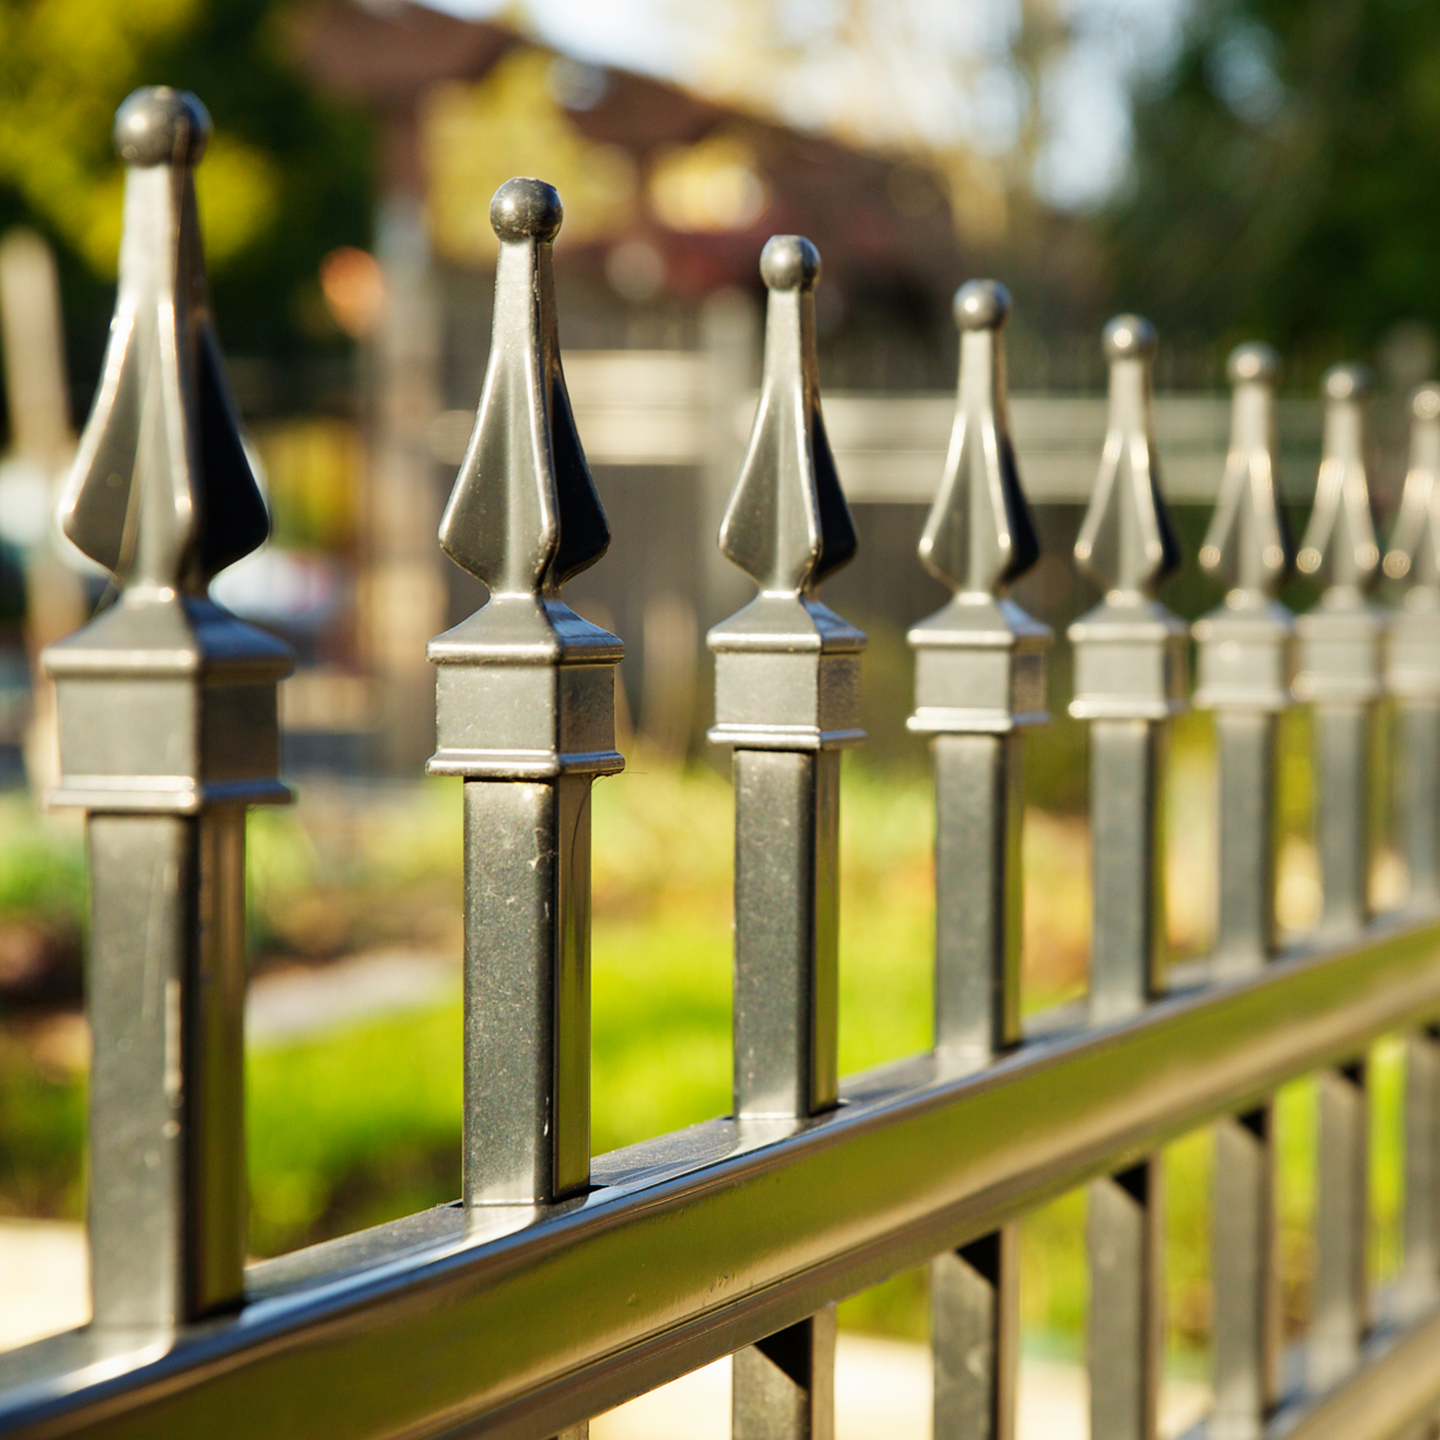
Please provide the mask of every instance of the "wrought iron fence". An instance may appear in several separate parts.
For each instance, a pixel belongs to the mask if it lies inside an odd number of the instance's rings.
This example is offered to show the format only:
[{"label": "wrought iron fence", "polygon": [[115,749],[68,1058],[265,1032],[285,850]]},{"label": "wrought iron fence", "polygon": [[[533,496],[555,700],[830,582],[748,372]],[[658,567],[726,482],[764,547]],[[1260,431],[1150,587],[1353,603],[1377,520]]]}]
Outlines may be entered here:
[{"label": "wrought iron fence", "polygon": [[[61,801],[87,810],[92,874],[90,1205],[94,1323],[0,1358],[0,1431],[20,1436],[577,1436],[600,1410],[732,1352],[736,1436],[820,1438],[832,1434],[835,1302],[906,1267],[930,1263],[936,1437],[1007,1437],[1014,1428],[1018,1217],[1071,1187],[1089,1185],[1091,1433],[1112,1440],[1154,1436],[1162,1345],[1160,1147],[1190,1129],[1215,1126],[1213,1437],[1433,1435],[1440,1390],[1440,390],[1416,393],[1413,463],[1386,571],[1409,585],[1403,609],[1386,615],[1365,598],[1381,560],[1366,495],[1363,372],[1330,371],[1320,488],[1298,561],[1325,584],[1319,605],[1295,621],[1273,598],[1288,561],[1276,490],[1275,355],[1248,345],[1232,356],[1233,431],[1218,509],[1199,559],[1230,585],[1227,601],[1198,624],[1199,690],[1218,731],[1220,872],[1217,942],[1208,962],[1166,968],[1160,806],[1169,719],[1186,704],[1186,628],[1153,594],[1180,562],[1159,487],[1148,384],[1155,332],[1133,315],[1108,325],[1109,419],[1098,480],[1075,555],[1106,597],[1075,625],[1076,714],[1091,725],[1094,921],[1090,1004],[1022,1025],[1019,992],[1020,733],[1043,722],[1046,631],[1003,594],[1038,554],[1007,428],[1002,340],[1009,296],[993,281],[961,288],[959,414],[919,556],[955,597],[916,628],[916,731],[933,736],[937,801],[935,1043],[932,1051],[846,1080],[837,1065],[838,751],[859,742],[855,696],[864,635],[818,601],[817,587],[856,547],[819,408],[812,310],[821,257],[800,237],[774,237],[760,259],[769,296],[763,381],[751,441],[720,535],[722,552],[756,582],[757,598],[710,634],[717,665],[715,743],[733,748],[736,813],[734,1114],[592,1160],[589,1142],[589,793],[594,776],[617,773],[612,691],[622,643],[565,606],[563,583],[602,555],[609,537],[566,399],[549,269],[560,198],[539,180],[509,181],[491,207],[500,245],[494,342],[476,422],[440,535],[445,552],[489,587],[488,604],[435,642],[439,746],[430,771],[463,777],[466,866],[464,1197],[455,1204],[246,1268],[242,1072],[245,806],[280,800],[274,695],[286,652],[206,599],[209,578],[262,541],[267,523],[230,408],[206,301],[191,182],[208,124],[193,96],[141,90],[118,113],[116,141],[129,170],[119,300],[101,387],[62,507],[65,532],[118,578],[116,602],[48,654],[61,712]],[[1280,1385],[1273,1094],[1284,1081],[1321,1076],[1314,1302],[1301,1380]],[[1410,1036],[1403,1276],[1375,1295],[1366,1275],[1366,1047],[1392,1030]],[[1294,697],[1312,706],[1324,914],[1315,936],[1282,949],[1274,915],[1278,721]],[[1412,898],[1401,914],[1369,914],[1368,739],[1382,695],[1394,696],[1407,800],[1400,822]]]}]

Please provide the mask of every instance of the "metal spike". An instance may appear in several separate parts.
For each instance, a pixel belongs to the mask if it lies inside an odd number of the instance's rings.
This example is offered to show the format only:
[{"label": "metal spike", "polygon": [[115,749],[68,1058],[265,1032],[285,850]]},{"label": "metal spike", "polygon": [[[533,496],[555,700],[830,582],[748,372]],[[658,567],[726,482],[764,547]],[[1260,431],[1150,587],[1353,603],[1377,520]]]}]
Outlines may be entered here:
[{"label": "metal spike", "polygon": [[[1409,875],[1409,902],[1413,909],[1432,907],[1440,896],[1440,702],[1440,386],[1429,384],[1419,387],[1411,397],[1412,424],[1410,460],[1399,512],[1384,563],[1385,574],[1405,586],[1404,604],[1392,613],[1385,653],[1385,684],[1396,703],[1398,758],[1407,782],[1400,799],[1397,828]],[[1412,1293],[1424,1291],[1423,1275],[1416,1271],[1410,1278]],[[1422,1058],[1412,1045],[1412,1064],[1423,1064]],[[1417,1206],[1429,1199],[1417,1192]]]},{"label": "metal spike", "polygon": [[490,596],[477,612],[429,643],[427,654],[436,665],[436,752],[426,770],[465,778],[465,1107],[463,1185],[466,1205],[548,1203],[587,1188],[590,1158],[590,794],[594,775],[618,773],[625,763],[615,748],[615,667],[624,654],[619,639],[577,615],[558,597],[562,584],[603,555],[610,533],[577,436],[561,367],[551,256],[563,212],[558,192],[538,179],[514,178],[498,188],[489,215],[500,242],[491,351],[472,437],[442,520],[439,540],[447,556],[489,586]]},{"label": "metal spike", "polygon": [[1152,596],[1162,581],[1180,566],[1182,555],[1160,492],[1151,411],[1151,363],[1156,344],[1155,328],[1142,317],[1126,314],[1113,318],[1104,329],[1104,350],[1110,366],[1108,430],[1096,486],[1073,551],[1079,568],[1108,591]]},{"label": "metal spike", "polygon": [[1370,741],[1382,688],[1385,614],[1366,600],[1364,592],[1377,571],[1380,557],[1371,514],[1366,475],[1365,397],[1369,387],[1369,374],[1360,366],[1336,365],[1326,372],[1322,387],[1326,402],[1323,448],[1314,507],[1296,562],[1301,572],[1321,578],[1325,587],[1318,603],[1296,620],[1300,659],[1292,689],[1296,699],[1312,702],[1312,756],[1316,779],[1316,838],[1322,877],[1322,931],[1333,936],[1354,934],[1370,918],[1369,881],[1373,835],[1370,820]]},{"label": "metal spike", "polygon": [[1029,509],[1020,485],[1009,431],[1005,387],[1005,362],[1002,332],[1012,304],[1006,287],[992,280],[972,280],[957,290],[953,311],[962,336],[957,411],[943,477],[919,545],[920,560],[930,572],[960,593],[998,593],[1033,566],[1041,553]]},{"label": "metal spike", "polygon": [[[1202,566],[1230,583],[1224,602],[1195,622],[1200,684],[1193,699],[1198,708],[1214,710],[1219,764],[1219,894],[1211,970],[1218,977],[1247,973],[1263,965],[1277,945],[1274,903],[1278,815],[1277,715],[1290,704],[1294,617],[1273,597],[1287,567],[1286,535],[1279,503],[1274,385],[1279,359],[1267,345],[1245,343],[1230,353],[1228,372],[1234,388],[1231,443],[1217,505],[1200,556]],[[1217,1383],[1229,1407],[1262,1404],[1264,1387],[1252,1383],[1269,1365],[1243,1345],[1216,1352],[1224,1375]],[[1227,1342],[1246,1329],[1254,1297],[1245,1278],[1228,1272],[1216,1295],[1227,1316]],[[1238,1154],[1248,1154],[1246,1137],[1231,1135]],[[1255,1235],[1261,1234],[1263,1217],[1253,1218]],[[1233,1320],[1231,1304],[1239,1304],[1240,1320]]]},{"label": "metal spike", "polygon": [[1410,462],[1405,480],[1400,508],[1384,562],[1384,572],[1390,579],[1406,582],[1407,588],[1440,591],[1440,386],[1429,384],[1416,388],[1411,398],[1412,421]]},{"label": "metal spike", "polygon": [[1321,578],[1329,590],[1360,592],[1374,576],[1380,558],[1371,511],[1366,472],[1365,400],[1371,383],[1367,370],[1357,365],[1335,365],[1326,372],[1321,386],[1326,405],[1322,458],[1313,510],[1297,558],[1297,567],[1303,573]]},{"label": "metal spike", "polygon": [[268,514],[244,451],[236,411],[225,380],[209,306],[191,175],[207,144],[211,121],[195,96],[162,86],[136,91],[117,112],[113,138],[127,168],[119,291],[97,397],[60,502],[61,528],[77,547],[113,573],[122,584],[201,595],[213,575],[262,544],[269,532]]},{"label": "metal spike", "polygon": [[852,520],[839,483],[820,409],[814,321],[813,292],[822,268],[818,251],[807,238],[772,236],[761,254],[761,272],[769,291],[760,402],[747,452],[720,530],[720,549],[725,556],[754,579],[763,592],[810,596],[822,580],[853,558],[857,542]]},{"label": "metal spike", "polygon": [[440,541],[445,554],[500,595],[556,596],[561,585],[599,559],[609,546],[610,532],[576,432],[561,365],[553,284],[552,245],[564,215],[556,189],[537,179],[515,178],[502,185],[491,202],[490,220],[500,241],[491,351],[474,430],[441,524]]},{"label": "metal spike", "polygon": [[156,87],[131,94],[117,113],[114,139],[127,173],[119,291],[100,388],[60,505],[68,537],[121,581],[120,597],[80,631],[46,648],[41,661],[56,683],[61,775],[50,802],[87,809],[92,940],[86,1003],[93,1042],[89,1156],[92,1313],[95,1327],[173,1326],[242,1305],[246,1240],[244,1185],[245,806],[289,799],[279,779],[278,680],[292,668],[288,647],[225,612],[203,593],[211,576],[264,541],[269,519],[243,449],[209,314],[191,174],[208,135],[208,116],[193,95]]},{"label": "metal spike", "polygon": [[1288,545],[1279,496],[1277,456],[1278,448],[1274,386],[1279,357],[1269,345],[1251,343],[1233,349],[1226,368],[1233,388],[1231,440],[1217,506],[1199,555],[1201,567],[1227,582],[1232,590],[1257,599],[1275,595],[1288,567]]}]

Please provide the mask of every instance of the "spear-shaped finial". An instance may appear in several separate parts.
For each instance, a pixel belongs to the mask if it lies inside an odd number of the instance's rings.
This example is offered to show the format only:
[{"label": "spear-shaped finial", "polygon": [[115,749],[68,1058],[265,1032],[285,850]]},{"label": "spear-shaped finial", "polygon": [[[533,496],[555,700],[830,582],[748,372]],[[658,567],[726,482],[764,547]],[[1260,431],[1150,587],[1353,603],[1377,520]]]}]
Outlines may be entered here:
[{"label": "spear-shaped finial", "polygon": [[[552,245],[564,215],[557,190],[537,178],[513,178],[500,186],[491,202],[490,221],[500,241],[490,354],[474,428],[438,533],[444,553],[487,586],[491,596],[478,612],[429,643],[427,655],[437,666],[437,752],[427,764],[429,773],[511,779],[616,772],[624,765],[613,744],[613,668],[624,653],[619,639],[576,615],[559,597],[560,586],[604,555],[611,535],[578,438],[562,370],[553,282]],[[564,669],[573,677],[558,689],[548,681],[533,689],[539,664]]]},{"label": "spear-shaped finial", "polygon": [[609,546],[609,531],[575,428],[561,365],[553,285],[552,244],[564,217],[560,197],[553,187],[537,179],[515,178],[502,185],[491,202],[490,219],[500,241],[493,326],[495,335],[474,429],[440,528],[441,547],[457,564],[484,582],[494,595],[556,596],[563,583],[598,560]]},{"label": "spear-shaped finial", "polygon": [[1313,510],[1297,558],[1297,566],[1302,573],[1322,578],[1328,591],[1357,597],[1373,577],[1380,559],[1371,510],[1366,472],[1365,403],[1370,384],[1369,372],[1359,365],[1335,365],[1326,372],[1321,386],[1326,402],[1322,458]]},{"label": "spear-shaped finial", "polygon": [[1407,778],[1397,818],[1397,831],[1409,874],[1409,903],[1415,909],[1433,907],[1440,896],[1440,829],[1436,823],[1439,782],[1435,758],[1440,754],[1440,386],[1432,383],[1419,386],[1411,396],[1411,448],[1400,508],[1384,563],[1385,575],[1405,585],[1404,604],[1392,614],[1385,656],[1385,682],[1397,705],[1398,768]]},{"label": "spear-shaped finial", "polygon": [[[837,845],[839,750],[865,739],[858,722],[859,661],[866,637],[816,598],[818,584],[855,554],[856,535],[833,462],[820,409],[813,298],[821,267],[819,252],[807,239],[791,235],[770,238],[759,263],[769,294],[761,391],[750,442],[720,529],[720,551],[758,584],[760,594],[710,631],[706,641],[716,656],[715,719],[708,739],[731,747],[736,805],[734,1072],[737,1118],[813,1116],[838,1099],[835,918],[838,892],[830,859]],[[735,1404],[739,1414],[748,1382],[737,1365]]]},{"label": "spear-shaped finial", "polygon": [[225,381],[207,293],[192,179],[210,133],[210,118],[197,97],[165,86],[134,91],[117,112],[113,139],[128,169],[118,297],[98,393],[59,506],[62,530],[75,545],[133,590],[201,594],[214,574],[264,543],[269,527],[266,509],[243,448],[236,412]]},{"label": "spear-shaped finial", "polygon": [[1151,597],[1161,582],[1179,567],[1182,557],[1159,487],[1151,408],[1151,364],[1157,338],[1152,324],[1139,316],[1124,314],[1113,318],[1105,327],[1103,341],[1109,368],[1109,420],[1101,465],[1090,504],[1073,551],[1079,567],[1111,593]]},{"label": "spear-shaped finial", "polygon": [[1032,567],[1040,553],[1030,512],[1019,482],[1008,424],[1002,331],[1012,307],[1006,287],[993,280],[971,280],[957,291],[953,308],[961,336],[958,406],[944,473],[918,548],[921,561],[931,573],[960,593],[998,593]]},{"label": "spear-shaped finial", "polygon": [[[1200,682],[1193,703],[1215,713],[1218,761],[1220,883],[1211,971],[1217,976],[1247,973],[1264,963],[1277,944],[1274,902],[1278,806],[1277,717],[1290,703],[1294,618],[1274,597],[1288,566],[1288,544],[1278,496],[1275,384],[1279,358],[1268,345],[1250,343],[1233,349],[1227,367],[1233,390],[1231,441],[1216,508],[1200,553],[1201,566],[1228,584],[1224,601],[1194,624]],[[1227,1290],[1219,1302],[1228,1305],[1234,1300]]]},{"label": "spear-shaped finial", "polygon": [[1411,397],[1412,425],[1410,459],[1397,520],[1384,561],[1384,572],[1390,579],[1406,582],[1411,596],[1417,591],[1433,592],[1432,604],[1440,602],[1440,386],[1428,384],[1416,388]]},{"label": "spear-shaped finial", "polygon": [[1233,388],[1231,440],[1217,505],[1199,555],[1201,567],[1226,582],[1235,597],[1260,601],[1275,594],[1285,575],[1289,558],[1286,532],[1280,504],[1276,459],[1278,448],[1274,386],[1279,363],[1277,354],[1268,344],[1247,343],[1233,349],[1226,368]]},{"label": "spear-shaped finial", "polygon": [[113,137],[127,173],[117,301],[97,396],[61,500],[60,519],[68,538],[117,578],[120,596],[80,630],[46,648],[41,661],[56,684],[61,774],[49,802],[86,809],[91,875],[90,1029],[93,1039],[89,1161],[92,1307],[95,1327],[171,1327],[242,1306],[246,1247],[244,1176],[245,806],[289,799],[279,779],[278,680],[292,668],[289,647],[224,611],[204,593],[212,576],[265,541],[269,518],[243,449],[209,311],[192,179],[210,128],[206,111],[194,96],[159,86],[132,93],[117,113]]},{"label": "spear-shaped finial", "polygon": [[762,592],[811,596],[821,581],[853,558],[857,544],[853,523],[838,480],[820,409],[813,294],[822,267],[819,252],[810,241],[797,235],[773,236],[762,249],[761,272],[769,291],[764,362],[759,407],[744,461],[721,526],[720,551],[756,581]]}]

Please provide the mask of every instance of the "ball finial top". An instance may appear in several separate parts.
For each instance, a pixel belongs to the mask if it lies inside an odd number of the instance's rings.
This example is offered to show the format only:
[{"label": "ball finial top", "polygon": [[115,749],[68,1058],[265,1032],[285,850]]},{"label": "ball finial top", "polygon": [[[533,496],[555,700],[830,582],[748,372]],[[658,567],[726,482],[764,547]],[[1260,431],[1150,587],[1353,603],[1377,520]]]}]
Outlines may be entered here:
[{"label": "ball finial top", "polygon": [[1433,383],[1427,383],[1416,388],[1411,397],[1412,414],[1415,418],[1423,420],[1433,420],[1440,416],[1440,385]]},{"label": "ball finial top", "polygon": [[975,279],[965,283],[956,292],[953,303],[953,310],[956,323],[961,330],[997,329],[1005,323],[1011,310],[1011,296],[1006,287],[996,280]]},{"label": "ball finial top", "polygon": [[770,290],[795,290],[806,291],[814,288],[821,274],[821,259],[818,249],[807,238],[797,235],[777,235],[771,237],[763,247],[760,263],[761,275]]},{"label": "ball finial top", "polygon": [[1157,342],[1156,332],[1152,324],[1143,317],[1132,314],[1122,314],[1114,317],[1106,324],[1103,334],[1103,348],[1107,360],[1152,357],[1155,351]]},{"label": "ball finial top", "polygon": [[195,165],[203,155],[212,128],[208,111],[195,95],[166,86],[137,88],[121,105],[116,114],[113,131],[114,143],[119,156],[126,165],[145,167],[166,164]]},{"label": "ball finial top", "polygon": [[545,242],[553,241],[563,221],[563,205],[556,189],[542,180],[517,176],[501,185],[492,199],[490,207],[490,220],[495,233],[502,242],[515,242],[530,238]]},{"label": "ball finial top", "polygon": [[1341,401],[1364,398],[1370,388],[1370,373],[1364,366],[1353,364],[1337,364],[1327,369],[1322,380],[1322,394],[1327,400]]},{"label": "ball finial top", "polygon": [[1277,352],[1265,343],[1251,342],[1236,346],[1230,353],[1227,363],[1227,375],[1232,384],[1251,382],[1269,383],[1274,381],[1278,373],[1279,359]]}]

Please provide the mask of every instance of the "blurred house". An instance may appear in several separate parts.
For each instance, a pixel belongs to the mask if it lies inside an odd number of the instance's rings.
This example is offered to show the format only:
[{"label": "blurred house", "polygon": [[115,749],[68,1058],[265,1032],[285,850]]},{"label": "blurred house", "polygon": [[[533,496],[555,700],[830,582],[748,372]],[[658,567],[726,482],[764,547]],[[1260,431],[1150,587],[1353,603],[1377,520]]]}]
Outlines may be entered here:
[{"label": "blurred house", "polygon": [[366,343],[371,427],[367,499],[360,521],[359,658],[375,679],[372,724],[387,737],[386,768],[413,774],[432,748],[433,688],[424,642],[481,602],[479,586],[441,558],[434,536],[470,427],[487,357],[495,243],[487,215],[492,192],[512,174],[538,174],[561,190],[567,215],[555,252],[562,343],[578,422],[615,535],[608,559],[572,585],[572,600],[626,638],[625,689],[640,726],[666,746],[683,748],[694,729],[701,629],[745,596],[745,583],[718,560],[713,540],[746,432],[745,402],[758,370],[762,291],[758,253],[770,233],[803,232],[821,247],[825,271],[816,302],[826,385],[865,390],[948,388],[953,382],[949,296],[968,272],[952,215],[951,179],[913,157],[870,154],[704,98],[647,76],[582,63],[534,43],[503,25],[465,21],[408,3],[370,7],[347,0],[323,0],[300,13],[291,38],[303,68],[323,90],[369,107],[380,127],[374,258],[338,256],[323,278],[333,314]]}]

